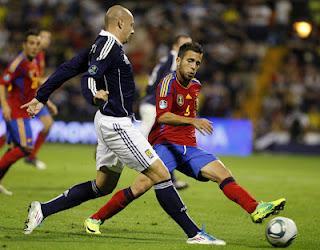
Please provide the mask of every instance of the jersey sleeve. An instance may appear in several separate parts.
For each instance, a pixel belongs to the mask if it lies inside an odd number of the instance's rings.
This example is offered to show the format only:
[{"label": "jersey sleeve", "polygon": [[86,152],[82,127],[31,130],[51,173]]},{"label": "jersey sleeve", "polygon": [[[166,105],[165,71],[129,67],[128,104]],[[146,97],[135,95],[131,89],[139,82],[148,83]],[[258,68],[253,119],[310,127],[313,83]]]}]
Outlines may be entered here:
[{"label": "jersey sleeve", "polygon": [[163,79],[159,84],[157,88],[156,95],[156,119],[157,119],[163,114],[167,112],[171,112],[173,100],[174,90],[173,91],[172,77],[169,75]]},{"label": "jersey sleeve", "polygon": [[110,36],[102,46],[98,46],[93,53],[90,54],[91,57],[87,72],[83,75],[81,81],[81,85],[82,93],[89,104],[94,104],[93,99],[97,92],[97,81],[103,79],[104,75],[108,70],[110,68],[119,60],[122,56],[120,48],[116,43],[113,37]]},{"label": "jersey sleeve", "polygon": [[36,95],[36,99],[43,103],[46,103],[50,95],[65,82],[75,76],[86,71],[88,67],[88,63],[89,49],[86,49],[82,51],[77,55],[70,60],[60,65],[56,70],[38,90]]},{"label": "jersey sleeve", "polygon": [[15,66],[16,65],[11,65],[15,63],[16,62],[13,62],[6,68],[4,72],[0,78],[0,84],[2,85],[9,86],[17,77],[25,75],[27,71],[25,68],[25,67],[22,62],[19,62],[19,64]]},{"label": "jersey sleeve", "polygon": [[15,72],[11,72],[7,69],[6,69],[3,74],[2,76],[1,74],[0,81],[0,85],[9,86],[15,78]]}]

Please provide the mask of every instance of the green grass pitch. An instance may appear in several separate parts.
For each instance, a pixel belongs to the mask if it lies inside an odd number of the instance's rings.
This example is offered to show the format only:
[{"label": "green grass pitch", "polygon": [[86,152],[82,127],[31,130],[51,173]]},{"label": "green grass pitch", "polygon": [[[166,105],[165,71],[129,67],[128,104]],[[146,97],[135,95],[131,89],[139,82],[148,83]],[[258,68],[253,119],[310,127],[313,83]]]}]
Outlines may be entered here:
[{"label": "green grass pitch", "polygon": [[[40,228],[36,229],[31,235],[24,235],[22,231],[27,213],[27,208],[31,200],[46,201],[58,195],[73,185],[88,180],[95,179],[94,146],[82,145],[70,145],[46,144],[40,154],[40,158],[48,164],[48,169],[44,171],[39,171],[27,165],[22,161],[18,162],[10,171],[6,177],[3,184],[15,193],[12,197],[0,195],[0,249],[109,249],[147,249],[206,249],[217,248],[213,246],[192,246],[185,243],[186,238],[182,231],[159,207],[153,189],[131,204],[122,212],[105,223],[101,229],[103,234],[99,236],[92,236],[85,233],[83,227],[83,220],[108,200],[110,196],[87,202],[77,207],[49,217]],[[320,201],[320,157],[273,155],[255,155],[246,158],[230,157],[220,157],[232,171],[237,180],[253,194],[259,200],[268,200],[284,197],[288,198],[285,210],[279,214],[291,218],[296,222],[298,229],[298,236],[289,249],[320,249],[320,231],[319,223]],[[189,181],[190,188],[180,193],[188,208],[189,213],[199,226],[204,222],[208,232],[226,241],[228,246],[218,248],[232,249],[271,249],[264,236],[265,225],[270,218],[260,225],[253,224],[247,214],[237,205],[225,198],[215,183],[201,183],[184,176],[178,175],[181,179]],[[116,189],[127,187],[134,179],[136,173],[130,169],[125,169]]]}]

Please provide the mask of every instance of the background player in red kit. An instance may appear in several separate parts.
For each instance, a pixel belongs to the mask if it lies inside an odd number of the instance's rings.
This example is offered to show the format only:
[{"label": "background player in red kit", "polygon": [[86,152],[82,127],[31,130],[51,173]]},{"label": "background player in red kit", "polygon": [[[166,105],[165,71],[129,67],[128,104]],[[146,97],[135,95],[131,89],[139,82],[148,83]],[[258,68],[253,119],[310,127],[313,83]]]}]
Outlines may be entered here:
[{"label": "background player in red kit", "polygon": [[[46,164],[37,158],[37,154],[39,150],[45,141],[48,134],[52,126],[54,121],[51,115],[56,115],[58,112],[57,107],[49,100],[46,105],[42,109],[35,117],[39,118],[44,127],[42,129],[39,133],[35,141],[34,146],[32,151],[25,159],[26,163],[34,165],[36,168],[41,170],[46,169]],[[51,42],[51,32],[45,30],[41,30],[39,34],[40,40],[40,51],[37,55],[35,59],[39,66],[40,75],[41,79],[41,83],[43,83],[45,79],[46,55],[46,51],[49,47]]]},{"label": "background player in red kit", "polygon": [[[39,51],[40,41],[38,32],[33,31],[29,31],[24,35],[23,50],[9,65],[5,70],[4,73],[0,78],[0,98],[3,114],[7,127],[7,140],[12,146],[0,159],[0,182],[12,164],[21,158],[31,153],[33,143],[32,140],[32,133],[30,125],[30,118],[25,110],[20,108],[21,105],[31,100],[35,94],[40,82],[40,74],[38,65],[35,59],[35,57]],[[0,192],[7,194],[11,194],[1,184],[0,187]]]},{"label": "background player in red kit", "polygon": [[[240,205],[246,212],[250,214],[253,222],[259,223],[271,214],[275,214],[285,206],[285,199],[283,198],[270,202],[264,202],[258,203],[246,190],[236,183],[231,173],[217,157],[197,147],[195,132],[195,128],[203,134],[210,134],[214,131],[210,120],[195,117],[197,116],[198,97],[201,87],[201,83],[194,77],[199,67],[202,60],[203,52],[202,47],[197,43],[186,43],[180,47],[177,60],[177,68],[176,72],[169,74],[162,80],[158,86],[156,94],[156,107],[157,111],[156,120],[152,129],[149,135],[149,141],[170,172],[176,169],[183,173],[200,181],[210,181],[217,182],[226,197]],[[99,226],[107,219],[119,212],[133,200],[143,194],[152,187],[151,181],[143,175],[139,175],[134,183],[131,187],[118,191],[105,206],[89,218],[85,220],[85,227],[87,232],[93,234],[100,234]]]}]

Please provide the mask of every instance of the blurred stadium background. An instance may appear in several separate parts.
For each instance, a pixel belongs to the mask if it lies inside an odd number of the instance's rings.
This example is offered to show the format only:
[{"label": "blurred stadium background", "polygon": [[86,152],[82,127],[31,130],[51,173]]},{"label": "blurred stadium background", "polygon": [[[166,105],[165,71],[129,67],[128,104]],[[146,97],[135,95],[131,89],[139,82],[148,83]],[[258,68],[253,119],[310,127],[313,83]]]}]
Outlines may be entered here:
[{"label": "blurred stadium background", "polygon": [[[197,76],[203,85],[200,114],[201,116],[231,119],[249,119],[252,125],[252,134],[247,135],[250,141],[254,140],[253,148],[258,151],[265,150],[314,153],[320,154],[320,75],[319,67],[320,45],[319,39],[320,31],[320,2],[316,0],[250,0],[246,1],[236,0],[225,1],[213,0],[205,0],[119,1],[40,0],[0,0],[0,66],[2,71],[20,49],[22,32],[32,27],[51,30],[53,37],[52,44],[47,53],[47,73],[51,72],[62,62],[69,59],[82,48],[90,45],[102,27],[105,10],[113,4],[120,3],[132,10],[135,16],[135,37],[125,48],[133,65],[137,87],[135,110],[139,119],[138,102],[143,96],[149,73],[159,59],[167,53],[174,36],[183,33],[190,34],[194,40],[205,46],[205,59]],[[52,99],[59,107],[59,114],[56,120],[68,122],[72,121],[91,122],[96,109],[86,104],[80,92],[79,78],[74,78],[55,93]]]},{"label": "blurred stadium background", "polygon": [[[223,160],[241,182],[259,198],[269,200],[282,196],[287,198],[288,203],[281,215],[291,218],[297,223],[299,234],[291,249],[319,249],[319,216],[315,213],[320,201],[319,190],[320,119],[320,73],[319,69],[320,49],[320,0],[251,0],[167,0],[157,1],[39,0],[0,0],[0,73],[19,51],[23,32],[31,27],[50,30],[53,35],[52,45],[47,53],[47,73],[54,71],[57,65],[70,58],[81,49],[91,44],[102,27],[105,10],[111,5],[119,3],[130,9],[135,16],[135,37],[125,48],[134,68],[137,87],[135,110],[138,119],[138,104],[143,96],[149,73],[161,57],[167,53],[174,36],[183,33],[190,34],[193,39],[204,45],[206,54],[198,76],[203,85],[200,115],[212,118],[215,123],[215,137],[199,137],[201,143],[220,154],[247,155],[253,151],[270,151],[312,153],[318,156],[261,154],[254,154],[249,157],[222,156]],[[91,201],[46,220],[44,226],[28,237],[22,234],[23,222],[26,217],[26,209],[32,200],[47,200],[72,185],[95,175],[94,145],[45,144],[39,155],[49,166],[45,172],[28,167],[23,161],[18,162],[5,180],[5,185],[14,192],[13,196],[0,196],[0,248],[11,249],[190,249],[185,243],[183,234],[161,210],[152,192],[147,193],[124,211],[104,225],[102,237],[93,237],[86,235],[82,228],[83,220],[112,196]],[[207,223],[207,230],[228,241],[227,249],[265,249],[270,247],[264,237],[264,225],[253,225],[246,214],[242,213],[237,206],[227,201],[216,187],[210,183],[200,183],[188,178],[190,188],[181,193],[192,217],[199,223]],[[95,136],[92,121],[96,109],[86,104],[80,92],[79,78],[73,78],[53,95],[53,100],[59,107],[59,114],[49,137],[51,141],[75,143],[94,143]],[[137,173],[126,168],[117,188],[123,188],[131,184]],[[0,120],[0,134],[4,132],[5,126]],[[35,129],[39,130],[40,125],[35,122]]]}]

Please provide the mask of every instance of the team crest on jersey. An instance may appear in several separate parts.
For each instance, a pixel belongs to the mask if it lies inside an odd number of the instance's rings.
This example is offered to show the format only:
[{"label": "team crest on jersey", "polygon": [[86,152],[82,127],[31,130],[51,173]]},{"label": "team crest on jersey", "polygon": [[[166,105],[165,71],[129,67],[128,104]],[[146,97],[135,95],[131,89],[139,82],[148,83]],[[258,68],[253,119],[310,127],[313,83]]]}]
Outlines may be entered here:
[{"label": "team crest on jersey", "polygon": [[95,65],[94,65],[90,66],[90,68],[88,70],[89,74],[91,75],[95,75],[97,73],[98,69],[99,68]]},{"label": "team crest on jersey", "polygon": [[3,80],[7,82],[8,81],[10,80],[10,75],[9,74],[5,74],[3,77]]},{"label": "team crest on jersey", "polygon": [[145,151],[146,155],[150,158],[148,159],[152,159],[154,156],[151,151],[152,150],[148,149]]},{"label": "team crest on jersey", "polygon": [[166,100],[160,100],[159,104],[159,108],[162,109],[166,109],[168,105]]},{"label": "team crest on jersey", "polygon": [[184,99],[183,95],[179,94],[177,96],[177,103],[180,107],[181,106],[184,104]]}]

